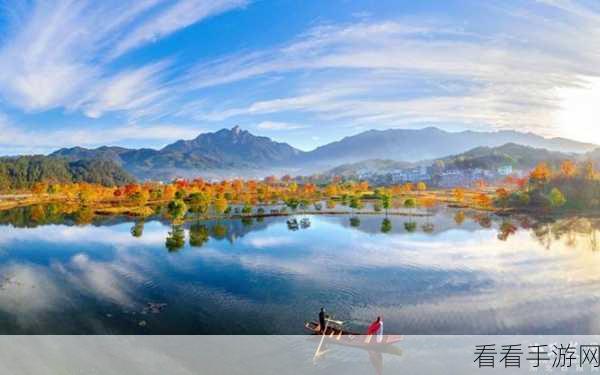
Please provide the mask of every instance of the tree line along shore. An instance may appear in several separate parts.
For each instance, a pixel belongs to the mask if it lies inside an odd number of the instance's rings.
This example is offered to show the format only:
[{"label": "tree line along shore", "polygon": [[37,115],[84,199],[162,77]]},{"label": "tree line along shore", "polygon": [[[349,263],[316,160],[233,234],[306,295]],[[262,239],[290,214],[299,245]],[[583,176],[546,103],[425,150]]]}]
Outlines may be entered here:
[{"label": "tree line along shore", "polygon": [[153,207],[159,205],[166,206],[168,214],[175,220],[181,220],[189,214],[202,217],[221,217],[225,215],[283,215],[300,211],[314,213],[351,213],[358,214],[379,213],[396,214],[407,211],[412,214],[419,214],[441,204],[457,207],[507,212],[524,211],[548,213],[573,212],[593,212],[600,209],[600,175],[591,162],[577,163],[565,160],[559,168],[552,168],[549,164],[540,163],[525,177],[519,178],[510,176],[494,185],[479,181],[470,187],[458,187],[451,189],[429,188],[425,182],[412,183],[390,186],[371,186],[365,181],[345,181],[340,178],[333,178],[328,184],[316,184],[307,179],[299,180],[286,176],[279,178],[271,176],[261,180],[249,180],[237,179],[212,182],[199,178],[192,180],[176,180],[169,183],[152,182],[140,183],[131,182],[121,185],[80,182],[54,182],[50,179],[33,183],[30,187],[6,191],[0,197],[0,210],[43,203],[60,202],[87,208],[95,214],[111,215],[149,216],[155,213]]}]

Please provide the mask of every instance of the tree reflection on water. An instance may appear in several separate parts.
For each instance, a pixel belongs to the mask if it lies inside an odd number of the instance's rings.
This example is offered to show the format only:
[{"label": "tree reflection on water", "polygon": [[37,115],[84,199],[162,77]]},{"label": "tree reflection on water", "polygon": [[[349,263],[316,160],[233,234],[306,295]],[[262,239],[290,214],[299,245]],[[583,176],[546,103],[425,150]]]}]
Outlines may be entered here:
[{"label": "tree reflection on water", "polygon": [[[419,232],[434,236],[455,227],[468,232],[476,230],[473,224],[485,230],[496,231],[498,240],[507,242],[520,231],[526,231],[546,249],[553,249],[554,244],[570,248],[582,248],[594,251],[599,250],[598,235],[600,228],[600,218],[580,216],[555,218],[551,217],[537,217],[529,215],[497,215],[487,212],[464,210],[453,211],[449,210],[437,215],[423,218],[413,217],[403,223],[401,217],[362,216],[354,215],[342,218],[341,225],[348,225],[356,230],[372,233],[381,233],[397,235]],[[0,225],[9,225],[19,228],[30,228],[46,225],[111,225],[123,222],[132,222],[130,232],[133,237],[139,238],[144,236],[144,225],[151,221],[168,221],[171,227],[165,239],[165,247],[171,251],[175,251],[185,246],[185,231],[189,230],[189,246],[201,247],[211,239],[233,241],[245,233],[263,228],[273,221],[282,219],[242,217],[238,219],[224,218],[218,220],[198,219],[192,223],[186,221],[178,215],[177,207],[172,207],[171,212],[157,208],[157,215],[144,219],[125,216],[96,215],[92,209],[84,205],[53,203],[44,205],[35,205],[0,211]],[[311,228],[310,216],[299,218],[290,215],[285,222],[288,230],[295,231]]]},{"label": "tree reflection on water", "polygon": [[165,246],[170,252],[174,252],[179,250],[184,247],[185,243],[185,233],[184,229],[182,225],[172,224],[171,230],[168,234],[165,242]]}]

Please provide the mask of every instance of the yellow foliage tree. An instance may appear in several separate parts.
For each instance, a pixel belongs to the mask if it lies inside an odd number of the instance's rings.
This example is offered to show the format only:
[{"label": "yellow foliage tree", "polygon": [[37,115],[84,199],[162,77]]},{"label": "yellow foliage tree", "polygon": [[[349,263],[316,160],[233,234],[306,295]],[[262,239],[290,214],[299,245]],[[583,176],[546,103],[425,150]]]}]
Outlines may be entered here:
[{"label": "yellow foliage tree", "polygon": [[571,160],[565,160],[561,165],[560,169],[563,176],[567,178],[571,178],[575,176],[577,168],[576,169],[576,164]]}]

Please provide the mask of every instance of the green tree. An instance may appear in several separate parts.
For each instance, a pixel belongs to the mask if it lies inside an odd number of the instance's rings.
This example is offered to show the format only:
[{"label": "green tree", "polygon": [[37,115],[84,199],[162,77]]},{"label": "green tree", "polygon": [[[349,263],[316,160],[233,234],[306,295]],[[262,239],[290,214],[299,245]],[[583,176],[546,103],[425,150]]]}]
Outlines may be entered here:
[{"label": "green tree", "polygon": [[363,204],[361,198],[357,195],[353,195],[350,200],[350,205],[348,206],[354,210],[360,210],[363,206]]},{"label": "green tree", "polygon": [[204,216],[208,211],[210,204],[210,198],[207,193],[201,192],[197,192],[189,195],[188,200],[189,198],[189,210],[199,216]]},{"label": "green tree", "polygon": [[388,211],[391,206],[392,197],[390,192],[386,191],[381,193],[381,199],[382,205],[385,210],[386,216],[388,213]]},{"label": "green tree", "polygon": [[566,203],[566,199],[562,192],[557,188],[556,187],[551,190],[549,194],[549,198],[550,204],[552,208],[557,208],[561,207]]},{"label": "green tree", "polygon": [[411,214],[410,216],[412,216],[412,210],[413,209],[416,207],[416,200],[413,198],[409,198],[404,201],[404,207],[409,209],[410,214]]},{"label": "green tree", "polygon": [[187,212],[187,206],[183,200],[179,199],[175,199],[170,201],[167,207],[167,211],[170,218],[174,221],[179,221],[184,219]]},{"label": "green tree", "polygon": [[252,213],[252,205],[249,203],[245,203],[242,209],[242,214],[248,215]]},{"label": "green tree", "polygon": [[286,206],[287,206],[293,211],[295,211],[298,207],[300,203],[301,202],[297,199],[292,197],[293,198],[288,198],[285,202]]}]

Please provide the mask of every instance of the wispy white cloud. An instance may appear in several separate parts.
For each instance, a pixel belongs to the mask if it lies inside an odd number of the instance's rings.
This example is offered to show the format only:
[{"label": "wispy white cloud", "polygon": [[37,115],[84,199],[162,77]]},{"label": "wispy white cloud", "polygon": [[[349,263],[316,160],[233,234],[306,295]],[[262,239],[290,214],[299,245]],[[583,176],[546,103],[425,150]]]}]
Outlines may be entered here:
[{"label": "wispy white cloud", "polygon": [[179,1],[172,4],[164,11],[155,15],[148,20],[137,27],[122,40],[117,45],[113,53],[116,56],[146,43],[153,42],[170,34],[178,30],[189,26],[206,18],[226,11],[235,8],[247,5],[248,0],[191,0],[189,1]]},{"label": "wispy white cloud", "polygon": [[[372,14],[347,24],[321,24],[280,45],[222,55],[213,59],[179,61],[177,55],[159,57],[152,61],[123,61],[127,53],[152,44],[176,32],[218,14],[247,6],[250,0],[140,0],[109,0],[101,2],[64,0],[23,2],[11,7],[7,31],[0,41],[0,95],[3,104],[28,113],[59,109],[97,119],[112,113],[124,117],[123,129],[109,130],[104,135],[93,131],[53,131],[43,138],[81,141],[85,144],[167,136],[165,140],[195,135],[180,126],[170,133],[157,124],[151,133],[138,124],[202,121],[210,128],[232,120],[254,124],[262,131],[286,131],[312,124],[360,129],[431,125],[526,130],[543,134],[590,138],[589,129],[600,111],[587,104],[584,116],[577,116],[579,102],[594,103],[600,96],[600,55],[592,48],[600,37],[600,6],[590,1],[552,0],[516,4],[492,3],[482,8],[483,16],[495,20],[486,25],[466,14],[464,23],[433,13],[427,17],[386,19]],[[8,133],[24,139],[31,134],[13,125]]]},{"label": "wispy white cloud", "polygon": [[128,111],[134,117],[138,114],[149,114],[148,109],[159,110],[163,98],[168,94],[166,89],[161,86],[161,74],[166,68],[167,63],[163,63],[148,65],[138,69],[120,72],[115,75],[100,82],[85,96],[78,102],[73,105],[77,108],[82,108],[85,114],[92,118],[100,118],[105,112],[116,111]]},{"label": "wispy white cloud", "polygon": [[[569,1],[549,1],[544,4],[532,5],[528,12],[502,13],[496,15],[515,27],[494,33],[458,28],[442,22],[405,20],[380,22],[368,21],[347,25],[317,26],[289,44],[277,48],[222,58],[199,66],[186,77],[189,87],[204,88],[265,79],[274,75],[312,74],[296,81],[288,80],[288,86],[294,87],[297,93],[264,100],[255,100],[242,106],[232,106],[198,114],[199,118],[216,121],[236,117],[301,112],[315,120],[326,120],[337,126],[341,123],[373,127],[408,126],[412,124],[461,124],[467,127],[509,128],[534,131],[547,135],[567,135],[572,129],[558,119],[558,113],[564,113],[564,90],[586,88],[600,73],[600,56],[588,46],[600,37],[600,31],[592,20],[600,16],[600,10]],[[556,7],[560,14],[549,18],[534,15],[536,7]]]},{"label": "wispy white cloud", "polygon": [[35,0],[31,9],[22,5],[23,10],[10,18],[9,32],[0,48],[0,94],[6,102],[27,111],[41,111],[57,108],[82,111],[91,117],[97,117],[108,111],[144,111],[166,97],[166,93],[161,86],[164,82],[159,72],[169,68],[169,61],[115,70],[111,65],[113,59],[133,49],[165,37],[205,18],[246,4],[246,0],[220,0],[210,1],[188,0],[168,1],[162,0],[122,1],[111,0],[98,2],[88,0],[78,1],[65,0],[47,1]]},{"label": "wispy white cloud", "polygon": [[257,129],[266,130],[277,131],[286,130],[303,129],[309,127],[306,125],[295,123],[286,122],[264,121],[256,125]]}]

